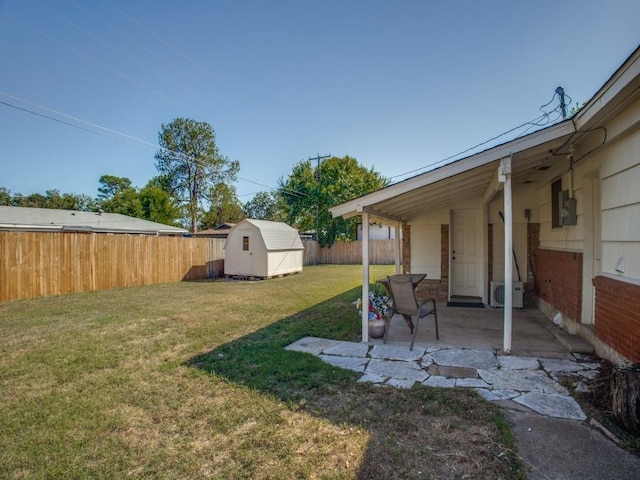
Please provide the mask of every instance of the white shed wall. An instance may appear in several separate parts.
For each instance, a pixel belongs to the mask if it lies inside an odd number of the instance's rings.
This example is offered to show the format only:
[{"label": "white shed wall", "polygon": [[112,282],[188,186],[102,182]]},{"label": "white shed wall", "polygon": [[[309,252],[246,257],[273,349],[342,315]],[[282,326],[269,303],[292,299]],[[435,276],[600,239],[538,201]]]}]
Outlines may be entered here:
[{"label": "white shed wall", "polygon": [[282,275],[302,271],[303,267],[303,251],[299,250],[297,251],[272,251],[268,253],[267,262],[267,272],[265,276],[270,276]]},{"label": "white shed wall", "polygon": [[[246,276],[269,277],[303,271],[303,250],[295,248],[289,249],[276,249],[268,250],[264,239],[262,230],[249,221],[244,220],[230,230],[225,246],[225,274]],[[249,237],[249,250],[243,250],[243,240],[245,236]],[[286,232],[289,241],[292,232]],[[274,233],[273,229],[265,234]],[[271,241],[278,240],[272,236]],[[293,236],[298,243],[297,236]],[[265,225],[268,229],[270,225]]]},{"label": "white shed wall", "polygon": [[[225,245],[225,265],[224,270],[226,275],[247,275],[266,276],[266,255],[264,243],[257,228],[249,224],[245,224],[242,228],[234,228],[230,230]],[[249,236],[249,251],[243,251],[243,236]]]}]

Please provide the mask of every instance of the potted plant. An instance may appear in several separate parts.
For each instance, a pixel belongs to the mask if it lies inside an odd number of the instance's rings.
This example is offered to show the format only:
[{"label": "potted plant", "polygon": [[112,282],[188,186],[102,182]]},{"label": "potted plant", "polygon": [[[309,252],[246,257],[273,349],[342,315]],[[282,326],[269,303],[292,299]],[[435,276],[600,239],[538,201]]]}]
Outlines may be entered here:
[{"label": "potted plant", "polygon": [[[384,286],[380,284],[371,284],[369,287],[369,313],[368,317],[369,327],[368,333],[371,338],[380,338],[384,335],[386,327],[387,319],[391,317],[393,304],[392,300]],[[354,303],[362,316],[362,299],[358,298]]]}]

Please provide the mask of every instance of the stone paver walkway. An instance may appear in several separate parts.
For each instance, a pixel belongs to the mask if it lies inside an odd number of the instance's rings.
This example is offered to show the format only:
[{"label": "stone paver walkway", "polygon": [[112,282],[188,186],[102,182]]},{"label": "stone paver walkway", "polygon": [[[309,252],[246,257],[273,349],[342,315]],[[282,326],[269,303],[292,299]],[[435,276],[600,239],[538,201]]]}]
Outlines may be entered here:
[{"label": "stone paver walkway", "polygon": [[285,348],[290,350],[310,353],[335,366],[362,373],[359,381],[408,389],[416,383],[437,387],[449,388],[458,387],[473,388],[484,398],[490,401],[512,400],[544,416],[577,420],[585,420],[586,416],[578,404],[558,381],[564,373],[591,379],[600,365],[588,361],[589,357],[578,355],[571,360],[529,357],[507,356],[488,351],[438,346],[427,348],[415,347],[412,352],[406,347],[387,345],[369,345],[364,343],[330,340],[313,337],[305,337]]}]

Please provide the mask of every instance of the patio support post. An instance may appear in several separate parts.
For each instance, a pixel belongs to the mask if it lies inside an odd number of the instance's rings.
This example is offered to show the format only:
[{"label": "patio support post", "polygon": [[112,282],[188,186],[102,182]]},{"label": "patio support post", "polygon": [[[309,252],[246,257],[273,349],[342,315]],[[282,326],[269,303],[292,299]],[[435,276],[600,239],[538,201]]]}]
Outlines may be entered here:
[{"label": "patio support post", "polygon": [[402,224],[399,222],[396,223],[395,232],[394,252],[395,260],[395,273],[398,274],[402,273],[401,270],[402,263],[401,246],[401,234]]},{"label": "patio support post", "polygon": [[510,353],[512,344],[512,309],[513,303],[512,292],[513,279],[512,254],[513,249],[512,198],[511,169],[511,156],[502,159],[500,163],[499,176],[499,181],[504,184],[504,270],[504,317],[503,350],[506,353]]},{"label": "patio support post", "polygon": [[362,214],[362,295],[362,342],[368,342],[368,325],[369,303],[369,215],[365,210]]}]

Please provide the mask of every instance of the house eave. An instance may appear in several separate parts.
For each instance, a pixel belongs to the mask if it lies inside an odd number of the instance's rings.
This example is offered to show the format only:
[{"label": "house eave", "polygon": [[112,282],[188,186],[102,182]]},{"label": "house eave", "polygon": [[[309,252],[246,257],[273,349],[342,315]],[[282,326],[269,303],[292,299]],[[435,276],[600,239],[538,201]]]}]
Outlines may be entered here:
[{"label": "house eave", "polygon": [[[347,218],[360,214],[367,208],[398,196],[436,183],[440,181],[500,160],[511,155],[542,145],[549,142],[567,137],[575,132],[574,124],[569,119],[562,122],[530,134],[438,168],[344,203],[334,206],[329,209],[334,218],[340,217]],[[398,219],[406,222],[407,218],[399,218]]]},{"label": "house eave", "polygon": [[613,115],[627,104],[635,100],[640,94],[640,48],[639,46],[574,117],[574,121],[578,131],[595,128],[603,124]]}]

